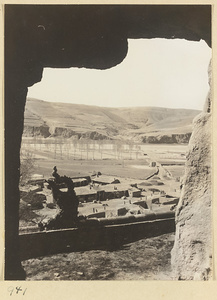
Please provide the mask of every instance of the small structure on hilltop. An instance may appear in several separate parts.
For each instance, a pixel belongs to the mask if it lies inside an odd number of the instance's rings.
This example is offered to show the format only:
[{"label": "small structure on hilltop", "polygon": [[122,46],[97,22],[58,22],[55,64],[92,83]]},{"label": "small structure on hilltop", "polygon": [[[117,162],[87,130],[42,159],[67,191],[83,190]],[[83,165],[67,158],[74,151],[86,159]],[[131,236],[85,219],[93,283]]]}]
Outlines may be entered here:
[{"label": "small structure on hilltop", "polygon": [[[52,189],[53,197],[60,210],[60,212],[53,218],[44,223],[39,221],[39,226],[41,230],[48,229],[57,229],[75,227],[77,223],[78,210],[78,206],[79,202],[74,190],[73,182],[70,177],[65,176],[61,176],[57,173],[57,169],[58,168],[54,167],[52,175],[53,175],[54,179],[49,179],[48,181],[49,185]],[[60,191],[63,186],[67,186],[67,191]]]},{"label": "small structure on hilltop", "polygon": [[158,164],[154,161],[151,161],[149,165],[149,167],[156,167],[157,165]]}]

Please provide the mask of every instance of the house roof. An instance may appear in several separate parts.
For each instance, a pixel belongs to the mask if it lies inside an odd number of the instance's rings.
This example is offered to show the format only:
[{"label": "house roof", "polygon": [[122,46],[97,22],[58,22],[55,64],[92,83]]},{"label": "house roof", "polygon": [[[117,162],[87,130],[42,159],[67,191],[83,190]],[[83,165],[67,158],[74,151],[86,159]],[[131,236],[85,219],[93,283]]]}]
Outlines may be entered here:
[{"label": "house roof", "polygon": [[95,182],[100,182],[109,184],[115,181],[119,181],[119,182],[121,181],[117,178],[113,176],[102,175],[98,176],[92,177],[92,181]]},{"label": "house roof", "polygon": [[141,192],[141,190],[134,187],[132,187],[128,189],[129,191],[134,192]]},{"label": "house roof", "polygon": [[100,191],[104,190],[105,192],[126,191],[130,188],[132,187],[128,184],[123,184],[117,183],[119,184],[110,184],[102,186],[94,187],[95,190]]},{"label": "house roof", "polygon": [[75,187],[74,190],[77,196],[82,195],[92,195],[97,193],[96,190],[95,191],[92,187],[90,190],[90,186],[85,186],[81,187]]},{"label": "house roof", "polygon": [[85,178],[77,178],[73,179],[72,177],[72,181],[75,183],[76,182],[85,182],[83,181],[87,182],[87,179]]}]

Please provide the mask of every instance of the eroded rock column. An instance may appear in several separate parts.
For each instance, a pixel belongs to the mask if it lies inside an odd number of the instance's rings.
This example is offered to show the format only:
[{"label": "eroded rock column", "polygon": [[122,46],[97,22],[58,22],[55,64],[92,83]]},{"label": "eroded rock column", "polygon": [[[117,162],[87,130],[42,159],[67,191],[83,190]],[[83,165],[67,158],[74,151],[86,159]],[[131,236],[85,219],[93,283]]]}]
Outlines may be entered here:
[{"label": "eroded rock column", "polygon": [[[184,178],[182,191],[176,214],[176,230],[175,243],[172,252],[172,263],[174,279],[185,280],[207,280],[211,277],[212,269],[212,225],[211,202],[211,114],[211,92],[209,92],[203,112],[195,118],[194,123],[193,132],[189,144]],[[208,70],[209,76],[209,83],[211,87],[211,63]]]}]

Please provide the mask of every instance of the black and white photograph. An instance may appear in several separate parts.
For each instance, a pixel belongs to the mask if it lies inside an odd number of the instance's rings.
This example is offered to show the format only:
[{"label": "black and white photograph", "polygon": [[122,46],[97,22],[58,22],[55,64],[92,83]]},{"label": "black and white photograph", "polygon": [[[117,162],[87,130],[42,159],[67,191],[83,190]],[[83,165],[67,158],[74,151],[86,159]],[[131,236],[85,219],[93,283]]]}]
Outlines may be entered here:
[{"label": "black and white photograph", "polygon": [[[4,281],[198,281],[213,281],[214,271],[213,264],[212,177],[212,5],[204,4],[172,5],[130,4],[49,4],[4,4],[4,170],[5,242]],[[7,295],[26,294],[25,288],[18,290],[12,284]]]}]

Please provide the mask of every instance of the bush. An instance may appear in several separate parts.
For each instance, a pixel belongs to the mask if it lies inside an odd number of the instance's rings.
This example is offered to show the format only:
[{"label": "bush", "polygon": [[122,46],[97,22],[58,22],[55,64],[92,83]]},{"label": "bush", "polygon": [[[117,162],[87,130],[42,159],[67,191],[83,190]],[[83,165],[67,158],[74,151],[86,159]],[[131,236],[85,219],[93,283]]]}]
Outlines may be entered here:
[{"label": "bush", "polygon": [[42,194],[40,194],[34,193],[34,194],[30,192],[31,193],[28,193],[25,197],[24,199],[23,197],[24,202],[29,205],[30,209],[34,210],[37,209],[42,209],[44,207],[43,204],[46,199],[46,196]]},{"label": "bush", "polygon": [[56,204],[52,203],[47,203],[47,207],[50,209],[56,209]]},{"label": "bush", "polygon": [[36,215],[38,214],[36,214],[30,209],[32,208],[28,206],[28,204],[21,200],[20,202],[19,211],[19,216],[20,220],[22,220],[28,222],[32,222],[33,219],[39,216]]},{"label": "bush", "polygon": [[43,203],[46,198],[44,195],[40,194],[35,194],[31,197],[30,201],[27,202],[30,204],[31,204],[31,208],[34,210],[35,209],[42,209],[44,207],[43,204]]}]

